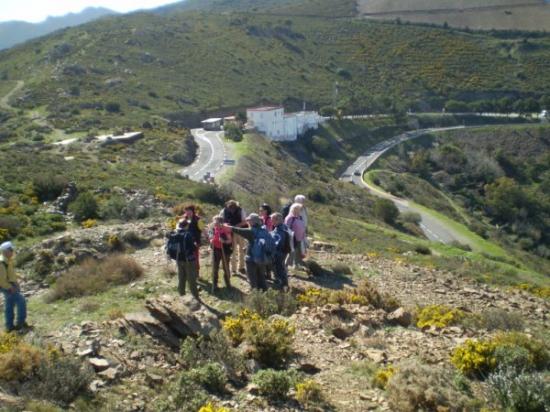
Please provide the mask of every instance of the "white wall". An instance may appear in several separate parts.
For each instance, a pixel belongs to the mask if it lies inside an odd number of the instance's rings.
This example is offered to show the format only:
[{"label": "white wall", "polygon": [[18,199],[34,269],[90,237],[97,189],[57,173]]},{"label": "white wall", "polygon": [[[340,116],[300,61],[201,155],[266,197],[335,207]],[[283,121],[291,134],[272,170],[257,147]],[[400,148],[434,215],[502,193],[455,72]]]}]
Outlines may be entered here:
[{"label": "white wall", "polygon": [[317,129],[319,124],[323,119],[315,112],[302,112],[285,115],[283,108],[275,108],[271,110],[247,110],[247,120],[250,126],[256,128],[257,130],[273,140],[282,141],[293,141],[310,129]]}]

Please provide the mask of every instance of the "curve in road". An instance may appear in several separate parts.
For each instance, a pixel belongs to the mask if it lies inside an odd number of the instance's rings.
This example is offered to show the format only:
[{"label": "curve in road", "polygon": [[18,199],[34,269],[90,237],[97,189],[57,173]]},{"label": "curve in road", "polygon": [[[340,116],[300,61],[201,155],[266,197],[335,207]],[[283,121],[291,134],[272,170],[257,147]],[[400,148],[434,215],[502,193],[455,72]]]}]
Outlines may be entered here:
[{"label": "curve in road", "polygon": [[351,182],[359,186],[369,189],[371,193],[379,197],[389,199],[393,201],[401,212],[411,212],[418,213],[421,217],[420,226],[429,240],[445,243],[451,243],[455,241],[462,243],[470,243],[468,239],[450,227],[443,221],[432,215],[408,201],[397,197],[386,192],[364,180],[363,176],[379,157],[392,148],[405,141],[416,138],[427,133],[459,129],[464,128],[464,125],[459,127],[441,128],[425,129],[411,132],[407,132],[377,144],[368,150],[365,154],[361,156],[341,175],[340,180]]},{"label": "curve in road", "polygon": [[227,160],[227,152],[223,141],[224,131],[206,131],[203,129],[192,129],[191,132],[199,147],[197,157],[191,165],[180,172],[182,175],[187,176],[192,180],[197,181],[204,181],[207,176],[214,177],[220,172]]}]

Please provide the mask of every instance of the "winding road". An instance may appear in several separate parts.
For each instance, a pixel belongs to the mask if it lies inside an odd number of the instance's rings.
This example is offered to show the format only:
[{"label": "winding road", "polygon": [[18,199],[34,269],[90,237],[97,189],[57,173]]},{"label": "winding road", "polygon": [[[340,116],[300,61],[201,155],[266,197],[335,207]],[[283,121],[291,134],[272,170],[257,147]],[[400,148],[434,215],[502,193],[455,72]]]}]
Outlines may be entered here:
[{"label": "winding road", "polygon": [[228,151],[223,142],[224,131],[206,131],[203,129],[192,129],[191,132],[199,147],[198,151],[198,155],[193,163],[186,168],[180,171],[181,175],[188,176],[191,180],[200,181],[209,180],[205,177],[215,177],[226,164],[231,164],[228,155]]},{"label": "winding road", "polygon": [[451,228],[443,221],[428,213],[423,209],[416,206],[407,200],[399,198],[378,188],[370,184],[363,179],[364,173],[374,164],[377,159],[390,149],[403,142],[431,132],[435,132],[465,128],[461,125],[460,127],[440,128],[425,129],[416,131],[408,132],[379,143],[369,149],[366,153],[361,156],[341,175],[340,180],[354,183],[358,186],[368,188],[373,195],[392,200],[401,212],[411,212],[418,213],[421,217],[421,221],[419,225],[429,240],[445,243],[451,243],[455,241],[468,244],[469,240]]}]

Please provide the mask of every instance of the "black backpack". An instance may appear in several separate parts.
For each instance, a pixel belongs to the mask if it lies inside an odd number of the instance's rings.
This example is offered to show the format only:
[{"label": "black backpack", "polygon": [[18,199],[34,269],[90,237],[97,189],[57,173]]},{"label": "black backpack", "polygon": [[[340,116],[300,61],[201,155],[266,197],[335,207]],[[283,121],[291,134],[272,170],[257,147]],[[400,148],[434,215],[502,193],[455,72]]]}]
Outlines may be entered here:
[{"label": "black backpack", "polygon": [[189,261],[194,260],[194,239],[191,233],[187,231],[173,231],[169,236],[166,245],[166,252],[169,257],[174,260],[181,261]]},{"label": "black backpack", "polygon": [[291,206],[292,206],[292,202],[289,202],[282,208],[281,213],[284,219],[289,215]]}]

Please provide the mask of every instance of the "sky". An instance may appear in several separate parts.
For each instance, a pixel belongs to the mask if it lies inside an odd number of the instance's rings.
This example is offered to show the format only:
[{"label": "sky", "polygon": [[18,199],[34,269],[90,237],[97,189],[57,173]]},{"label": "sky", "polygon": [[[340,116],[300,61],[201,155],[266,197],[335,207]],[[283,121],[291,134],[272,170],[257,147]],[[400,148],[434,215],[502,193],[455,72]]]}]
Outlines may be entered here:
[{"label": "sky", "polygon": [[104,7],[119,12],[126,12],[141,9],[158,7],[158,6],[175,2],[177,0],[0,0],[0,21],[17,20],[21,20],[31,22],[39,22],[44,20],[49,16],[60,16],[72,12],[79,12],[88,7]]}]

